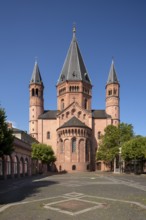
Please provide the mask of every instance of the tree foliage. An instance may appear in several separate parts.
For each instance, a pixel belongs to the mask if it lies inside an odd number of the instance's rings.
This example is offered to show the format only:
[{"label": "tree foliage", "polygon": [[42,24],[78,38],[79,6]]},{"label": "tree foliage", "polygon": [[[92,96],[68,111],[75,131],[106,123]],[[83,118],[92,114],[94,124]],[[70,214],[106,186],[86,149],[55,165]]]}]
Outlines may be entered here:
[{"label": "tree foliage", "polygon": [[117,127],[113,125],[109,125],[105,128],[104,133],[105,134],[101,136],[101,139],[99,144],[99,148],[96,155],[96,159],[98,160],[102,160],[106,162],[112,162],[114,159],[119,153],[119,149],[122,145],[124,143],[134,137],[133,127],[131,124],[121,123]]},{"label": "tree foliage", "polygon": [[9,129],[7,124],[6,121],[6,117],[4,109],[0,108],[0,157],[2,157],[4,155],[10,155],[12,153],[14,149],[13,150],[13,145],[14,137],[12,133],[13,133],[11,129]]},{"label": "tree foliage", "polygon": [[51,146],[49,146],[45,144],[39,144],[33,143],[32,146],[32,158],[35,159],[40,160],[44,163],[50,164],[51,162],[55,162],[56,160],[56,158],[52,149]]},{"label": "tree foliage", "polygon": [[104,131],[104,135],[101,136],[101,139],[99,144],[99,148],[96,155],[96,159],[98,160],[102,160],[107,162],[111,162],[114,158],[118,152],[119,140],[119,135],[117,127],[113,126],[114,125],[110,125],[106,127]]},{"label": "tree foliage", "polygon": [[128,161],[129,160],[146,159],[146,137],[135,137],[135,138],[128,141],[123,144],[122,149],[122,155],[123,159]]},{"label": "tree foliage", "polygon": [[119,137],[120,143],[121,145],[127,141],[128,141],[134,137],[134,135],[133,126],[130,124],[124,123],[120,123],[118,126],[119,133]]}]

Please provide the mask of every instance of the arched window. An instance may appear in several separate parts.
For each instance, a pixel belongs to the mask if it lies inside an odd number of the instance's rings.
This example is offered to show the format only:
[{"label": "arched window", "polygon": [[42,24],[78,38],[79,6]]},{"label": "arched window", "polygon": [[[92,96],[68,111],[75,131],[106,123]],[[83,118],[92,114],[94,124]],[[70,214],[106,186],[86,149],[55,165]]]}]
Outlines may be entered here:
[{"label": "arched window", "polygon": [[38,89],[36,89],[36,95],[38,98]]},{"label": "arched window", "polygon": [[74,109],[73,110],[72,108],[71,113],[73,116],[76,110]]},{"label": "arched window", "polygon": [[72,165],[72,170],[76,170],[76,165]]},{"label": "arched window", "polygon": [[47,139],[50,139],[50,132],[48,130],[47,135]]},{"label": "arched window", "polygon": [[64,153],[63,142],[62,138],[60,141],[60,153]]},{"label": "arched window", "polygon": [[108,95],[112,95],[112,90],[109,90],[108,93]]},{"label": "arched window", "polygon": [[76,151],[76,138],[73,138],[72,141],[72,153],[75,153]]},{"label": "arched window", "polygon": [[86,142],[85,151],[86,161],[89,161],[89,155],[90,143],[88,139]]},{"label": "arched window", "polygon": [[78,113],[78,118],[80,118],[81,112],[80,110]]},{"label": "arched window", "polygon": [[32,90],[32,96],[34,96],[35,95],[34,88]]},{"label": "arched window", "polygon": [[87,99],[85,99],[84,102],[84,108],[87,109]]},{"label": "arched window", "polygon": [[65,109],[64,108],[64,99],[62,99],[61,102],[61,110]]},{"label": "arched window", "polygon": [[114,87],[114,95],[118,94],[117,93],[117,91]]}]

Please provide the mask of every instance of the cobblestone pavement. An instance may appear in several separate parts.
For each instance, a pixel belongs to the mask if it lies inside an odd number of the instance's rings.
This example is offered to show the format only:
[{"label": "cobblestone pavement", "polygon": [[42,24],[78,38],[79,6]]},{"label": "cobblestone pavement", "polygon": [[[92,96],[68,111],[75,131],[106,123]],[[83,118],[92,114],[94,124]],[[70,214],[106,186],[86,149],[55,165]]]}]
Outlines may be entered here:
[{"label": "cobblestone pavement", "polygon": [[146,220],[146,175],[140,175],[142,176],[134,175],[118,174],[93,172],[91,173],[83,173],[63,174],[33,177],[24,179],[0,181],[0,220],[6,220],[10,219],[13,220],[65,220],[83,220],[125,220]]}]

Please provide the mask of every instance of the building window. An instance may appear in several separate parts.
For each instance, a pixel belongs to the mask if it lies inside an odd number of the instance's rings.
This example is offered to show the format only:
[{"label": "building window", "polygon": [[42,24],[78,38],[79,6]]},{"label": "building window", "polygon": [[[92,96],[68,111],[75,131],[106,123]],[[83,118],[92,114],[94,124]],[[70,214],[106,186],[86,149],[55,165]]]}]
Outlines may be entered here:
[{"label": "building window", "polygon": [[86,142],[85,151],[86,161],[89,161],[89,155],[90,143],[88,139]]},{"label": "building window", "polygon": [[115,88],[114,90],[114,95],[118,94],[117,93],[117,90]]},{"label": "building window", "polygon": [[62,99],[61,102],[61,110],[65,109],[64,108],[64,99]]},{"label": "building window", "polygon": [[112,95],[112,90],[109,90],[108,93],[108,95]]},{"label": "building window", "polygon": [[60,153],[64,153],[63,142],[62,138],[60,141]]},{"label": "building window", "polygon": [[38,98],[38,89],[36,89],[36,95]]},{"label": "building window", "polygon": [[48,130],[47,135],[47,139],[50,139],[50,132]]},{"label": "building window", "polygon": [[80,118],[81,112],[80,110],[78,113],[78,118]]},{"label": "building window", "polygon": [[72,165],[72,170],[76,170],[76,165]]},{"label": "building window", "polygon": [[32,90],[32,96],[34,96],[35,95],[34,88]]},{"label": "building window", "polygon": [[69,112],[66,113],[66,118],[68,118],[69,114]]},{"label": "building window", "polygon": [[76,151],[76,138],[73,138],[72,141],[72,153],[75,153]]},{"label": "building window", "polygon": [[87,99],[85,99],[84,102],[84,108],[87,109]]},{"label": "building window", "polygon": [[87,118],[86,117],[86,114],[83,114],[83,119]]}]

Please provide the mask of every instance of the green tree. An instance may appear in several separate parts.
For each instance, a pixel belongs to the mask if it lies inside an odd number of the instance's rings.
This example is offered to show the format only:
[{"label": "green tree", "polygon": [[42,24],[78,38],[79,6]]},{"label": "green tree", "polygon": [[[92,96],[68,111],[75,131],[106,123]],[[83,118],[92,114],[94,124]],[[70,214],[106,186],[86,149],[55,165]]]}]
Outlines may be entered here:
[{"label": "green tree", "polygon": [[51,146],[49,146],[45,144],[41,144],[33,143],[32,146],[32,158],[37,160],[41,160],[43,162],[41,163],[45,163],[49,164],[56,161],[56,158],[52,149]]},{"label": "green tree", "polygon": [[124,123],[120,123],[118,126],[119,134],[119,138],[121,146],[122,146],[122,144],[126,142],[127,141],[128,141],[134,137],[134,135],[133,126],[130,124]]},{"label": "green tree", "polygon": [[127,161],[132,160],[139,160],[146,159],[146,137],[138,137],[134,138],[126,142],[122,145],[122,158]]},{"label": "green tree", "polygon": [[104,130],[104,135],[101,136],[101,139],[99,144],[99,148],[96,155],[96,159],[98,160],[102,160],[106,162],[112,162],[115,157],[118,153],[119,149],[119,132],[117,127],[112,125],[108,125]]},{"label": "green tree", "polygon": [[12,130],[8,128],[8,126],[6,122],[6,117],[4,109],[0,108],[0,157],[2,157],[4,155],[9,155],[13,152],[14,148],[13,150],[13,144],[14,138]]},{"label": "green tree", "polygon": [[96,155],[96,159],[98,160],[102,160],[106,162],[112,162],[114,159],[119,153],[119,148],[122,147],[123,143],[124,143],[134,137],[133,127],[131,124],[121,123],[117,127],[113,125],[110,125],[106,127],[104,131],[104,135],[101,136],[101,139],[99,144],[99,148]]}]

